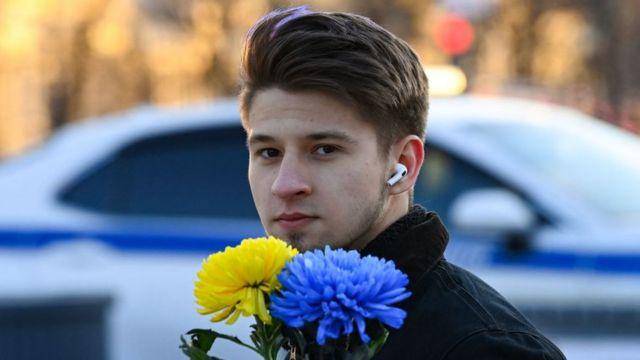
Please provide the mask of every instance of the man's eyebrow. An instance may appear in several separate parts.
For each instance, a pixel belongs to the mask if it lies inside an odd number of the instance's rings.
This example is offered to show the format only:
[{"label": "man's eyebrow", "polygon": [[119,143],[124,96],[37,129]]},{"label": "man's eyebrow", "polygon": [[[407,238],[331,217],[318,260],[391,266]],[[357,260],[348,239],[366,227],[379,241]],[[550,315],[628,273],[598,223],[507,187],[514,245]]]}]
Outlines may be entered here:
[{"label": "man's eyebrow", "polygon": [[330,139],[342,141],[353,145],[357,145],[359,141],[357,141],[346,133],[341,131],[332,130],[330,131],[326,131],[314,133],[307,135],[306,138],[312,140],[321,140]]},{"label": "man's eyebrow", "polygon": [[271,142],[275,141],[275,138],[271,136],[262,134],[252,134],[247,138],[246,145],[248,149],[251,145],[261,143]]},{"label": "man's eyebrow", "polygon": [[[330,139],[342,141],[354,145],[358,145],[358,141],[353,138],[344,132],[335,130],[325,131],[313,133],[306,135],[305,139],[318,141],[319,140],[325,140]],[[246,143],[247,147],[260,143],[273,142],[277,139],[269,135],[261,134],[253,134],[248,137]]]}]

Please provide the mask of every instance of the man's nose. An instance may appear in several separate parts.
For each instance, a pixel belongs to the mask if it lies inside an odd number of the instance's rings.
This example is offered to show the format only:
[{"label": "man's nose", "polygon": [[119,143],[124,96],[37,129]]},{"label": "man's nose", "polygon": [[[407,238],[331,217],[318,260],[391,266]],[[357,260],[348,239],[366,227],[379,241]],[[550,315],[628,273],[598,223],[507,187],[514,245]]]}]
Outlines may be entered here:
[{"label": "man's nose", "polygon": [[281,198],[286,199],[297,196],[307,195],[311,193],[311,187],[304,173],[303,167],[294,159],[283,158],[279,170],[278,175],[272,185],[272,193]]}]

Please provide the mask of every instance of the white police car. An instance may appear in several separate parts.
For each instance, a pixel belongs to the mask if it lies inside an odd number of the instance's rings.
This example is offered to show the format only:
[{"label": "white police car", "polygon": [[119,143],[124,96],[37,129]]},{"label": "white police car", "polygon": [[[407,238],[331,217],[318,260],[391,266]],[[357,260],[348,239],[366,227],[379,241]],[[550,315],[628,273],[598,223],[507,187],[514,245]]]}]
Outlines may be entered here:
[{"label": "white police car", "polygon": [[[191,328],[212,326],[206,319],[196,313],[191,286],[200,263],[207,254],[236,243],[240,238],[263,234],[253,203],[246,175],[248,156],[235,100],[165,109],[148,107],[67,126],[41,146],[0,165],[0,262],[9,269],[0,275],[0,298],[24,299],[103,294],[114,299],[108,312],[107,357],[115,359],[172,359],[181,356],[177,348],[179,334]],[[427,129],[427,158],[415,190],[415,201],[439,213],[452,234],[446,257],[451,261],[469,269],[498,289],[553,338],[584,335],[640,337],[640,139],[570,109],[523,100],[496,98],[462,97],[432,100]],[[251,356],[237,347],[221,342],[219,355],[234,358]],[[557,340],[565,352],[578,354],[578,345]],[[248,332],[246,320],[234,327],[243,338]]]}]

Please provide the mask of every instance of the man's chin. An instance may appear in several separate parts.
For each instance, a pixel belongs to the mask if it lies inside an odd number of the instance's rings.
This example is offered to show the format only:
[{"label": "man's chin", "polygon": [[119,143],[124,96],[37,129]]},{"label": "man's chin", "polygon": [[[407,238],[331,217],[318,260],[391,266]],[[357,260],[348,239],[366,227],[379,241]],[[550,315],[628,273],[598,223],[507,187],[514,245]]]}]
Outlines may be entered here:
[{"label": "man's chin", "polygon": [[289,231],[285,232],[269,232],[269,234],[278,238],[284,241],[300,252],[317,249],[324,249],[326,243],[333,247],[331,244],[326,242],[329,239],[324,239],[325,241],[321,241],[321,239],[313,238],[313,235],[306,231]]},{"label": "man's chin", "polygon": [[269,236],[273,236],[284,241],[291,246],[301,252],[306,250],[304,234],[298,232],[280,233],[273,232],[269,232]]},{"label": "man's chin", "polygon": [[310,239],[308,235],[298,234],[293,234],[285,241],[300,252],[302,252],[319,249],[322,250],[324,249],[325,245],[329,245],[332,247],[329,243],[326,244],[320,241],[314,241],[314,239]]},{"label": "man's chin", "polygon": [[303,252],[307,250],[307,242],[305,241],[305,237],[303,233],[292,232],[292,233],[287,234],[285,237],[285,241],[293,247],[297,249],[298,251]]}]

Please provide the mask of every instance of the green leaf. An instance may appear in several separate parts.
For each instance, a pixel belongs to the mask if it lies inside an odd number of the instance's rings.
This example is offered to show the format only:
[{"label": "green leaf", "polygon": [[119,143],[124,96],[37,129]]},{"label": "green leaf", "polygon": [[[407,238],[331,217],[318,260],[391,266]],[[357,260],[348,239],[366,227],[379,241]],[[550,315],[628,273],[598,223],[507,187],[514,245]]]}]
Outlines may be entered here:
[{"label": "green leaf", "polygon": [[182,344],[179,347],[185,355],[187,355],[190,359],[195,360],[224,360],[213,356],[208,356],[206,352],[201,349],[197,347],[187,343],[183,336],[179,336]]},{"label": "green leaf", "polygon": [[378,337],[370,342],[369,347],[369,353],[371,357],[380,351],[380,350],[386,341],[389,335],[389,331],[386,328],[382,327],[382,334]]},{"label": "green leaf", "polygon": [[191,335],[192,344],[196,347],[202,350],[206,353],[210,350],[214,342],[220,335],[220,334],[212,330],[206,329],[192,329],[185,334]]},{"label": "green leaf", "polygon": [[244,343],[236,336],[232,336],[217,332],[212,330],[206,329],[193,329],[186,333],[191,336],[194,346],[204,351],[205,353],[209,351],[215,340],[219,338],[231,341],[237,344],[252,350],[260,354],[259,350],[252,346]]}]

